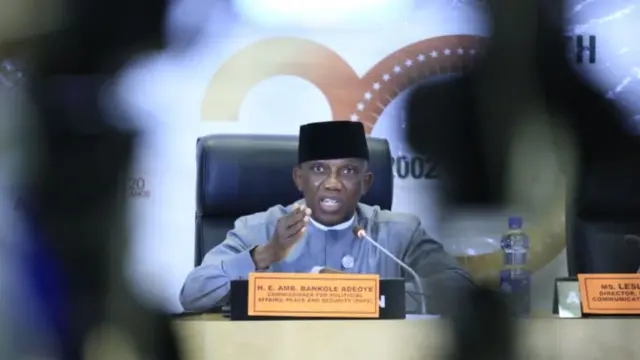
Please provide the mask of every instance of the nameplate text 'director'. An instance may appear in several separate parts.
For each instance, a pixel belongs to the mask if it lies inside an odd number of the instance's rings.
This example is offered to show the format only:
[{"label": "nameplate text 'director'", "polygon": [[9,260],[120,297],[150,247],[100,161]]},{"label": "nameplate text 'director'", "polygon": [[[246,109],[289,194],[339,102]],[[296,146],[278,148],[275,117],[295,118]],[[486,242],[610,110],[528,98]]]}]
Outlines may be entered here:
[{"label": "nameplate text 'director'", "polygon": [[248,316],[302,317],[339,318],[379,318],[379,274],[321,274],[299,273],[250,273],[248,283]]},{"label": "nameplate text 'director'", "polygon": [[585,314],[633,315],[640,314],[640,274],[578,274],[580,288],[582,311]]}]

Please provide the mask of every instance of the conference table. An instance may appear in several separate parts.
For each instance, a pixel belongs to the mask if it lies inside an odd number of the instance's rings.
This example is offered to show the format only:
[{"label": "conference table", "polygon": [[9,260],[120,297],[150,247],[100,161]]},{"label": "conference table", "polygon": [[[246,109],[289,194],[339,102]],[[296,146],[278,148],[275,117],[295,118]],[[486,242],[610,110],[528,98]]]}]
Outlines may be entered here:
[{"label": "conference table", "polygon": [[[229,321],[219,315],[209,314],[176,319],[175,323],[185,360],[236,360],[240,359],[253,360],[321,360],[373,360],[377,359],[410,360],[442,360],[450,350],[449,324],[443,319],[371,320],[261,321]],[[523,355],[522,359],[569,359],[592,360],[640,359],[640,319],[593,318],[589,319],[562,319],[547,317],[520,321],[519,348]]]}]

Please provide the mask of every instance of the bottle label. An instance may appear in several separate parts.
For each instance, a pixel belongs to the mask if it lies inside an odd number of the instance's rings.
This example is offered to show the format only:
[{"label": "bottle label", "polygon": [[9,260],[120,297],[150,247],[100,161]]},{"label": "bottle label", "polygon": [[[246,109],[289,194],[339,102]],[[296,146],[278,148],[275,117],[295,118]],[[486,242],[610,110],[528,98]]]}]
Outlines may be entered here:
[{"label": "bottle label", "polygon": [[503,262],[505,266],[522,266],[526,265],[527,261],[527,252],[523,251],[517,252],[510,251],[512,252],[504,252],[504,255]]}]

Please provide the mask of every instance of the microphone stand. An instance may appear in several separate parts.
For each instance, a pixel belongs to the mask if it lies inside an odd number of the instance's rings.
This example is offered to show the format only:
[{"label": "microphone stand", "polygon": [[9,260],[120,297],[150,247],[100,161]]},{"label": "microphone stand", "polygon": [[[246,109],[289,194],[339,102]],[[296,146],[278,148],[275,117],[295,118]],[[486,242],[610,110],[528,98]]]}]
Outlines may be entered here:
[{"label": "microphone stand", "polygon": [[424,292],[420,278],[418,274],[414,270],[399,259],[394,255],[371,238],[369,237],[364,229],[360,227],[355,227],[353,230],[354,234],[357,238],[362,239],[367,241],[390,258],[396,263],[403,269],[413,277],[415,284],[417,292],[421,294],[420,299],[421,297],[420,305],[421,303],[421,314],[427,314],[425,297],[424,296]]}]

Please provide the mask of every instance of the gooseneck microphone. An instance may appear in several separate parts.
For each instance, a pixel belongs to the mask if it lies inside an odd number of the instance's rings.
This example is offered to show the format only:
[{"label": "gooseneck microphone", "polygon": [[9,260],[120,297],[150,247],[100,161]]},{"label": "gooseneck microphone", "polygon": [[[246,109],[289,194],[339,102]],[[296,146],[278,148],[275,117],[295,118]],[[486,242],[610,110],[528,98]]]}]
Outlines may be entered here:
[{"label": "gooseneck microphone", "polygon": [[421,314],[427,314],[426,307],[425,294],[423,290],[422,284],[418,275],[412,268],[407,265],[378,243],[368,236],[364,228],[360,226],[355,226],[352,230],[354,235],[359,239],[367,241],[391,259],[412,276],[416,285],[416,290],[420,293],[421,305]]}]

